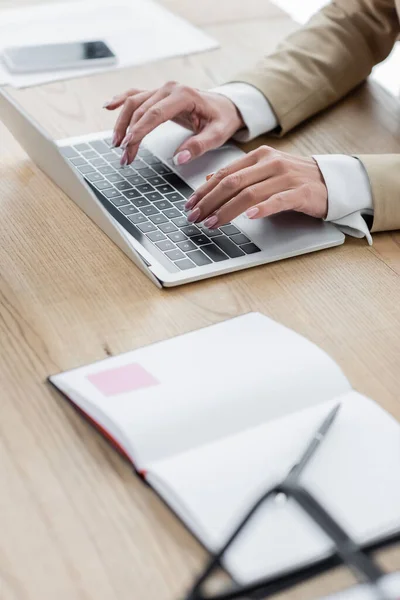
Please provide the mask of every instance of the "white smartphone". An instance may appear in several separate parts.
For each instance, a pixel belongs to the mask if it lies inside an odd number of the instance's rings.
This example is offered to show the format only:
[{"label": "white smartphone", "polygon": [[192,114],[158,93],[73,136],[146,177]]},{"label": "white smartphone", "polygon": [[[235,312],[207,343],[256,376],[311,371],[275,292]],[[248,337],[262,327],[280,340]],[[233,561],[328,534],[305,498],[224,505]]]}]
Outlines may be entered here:
[{"label": "white smartphone", "polygon": [[2,58],[9,71],[15,73],[27,73],[66,69],[81,68],[86,68],[90,66],[103,66],[117,63],[117,57],[107,45],[104,41],[88,41],[86,42],[77,42],[21,47],[11,47],[3,50]]}]

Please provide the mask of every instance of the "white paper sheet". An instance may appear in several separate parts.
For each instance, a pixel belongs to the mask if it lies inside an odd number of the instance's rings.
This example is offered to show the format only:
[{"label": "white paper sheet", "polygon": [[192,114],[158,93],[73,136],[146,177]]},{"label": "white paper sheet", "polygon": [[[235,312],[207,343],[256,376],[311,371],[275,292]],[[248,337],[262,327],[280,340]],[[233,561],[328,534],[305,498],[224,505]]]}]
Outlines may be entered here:
[{"label": "white paper sheet", "polygon": [[17,87],[26,87],[100,72],[112,69],[142,64],[164,58],[189,54],[217,48],[219,43],[192,25],[151,0],[76,0],[72,2],[46,4],[20,9],[5,10],[0,12],[0,54],[5,47],[100,39],[105,41],[118,56],[118,64],[114,66],[44,72],[29,74],[11,74],[0,60],[0,85],[8,84]]}]

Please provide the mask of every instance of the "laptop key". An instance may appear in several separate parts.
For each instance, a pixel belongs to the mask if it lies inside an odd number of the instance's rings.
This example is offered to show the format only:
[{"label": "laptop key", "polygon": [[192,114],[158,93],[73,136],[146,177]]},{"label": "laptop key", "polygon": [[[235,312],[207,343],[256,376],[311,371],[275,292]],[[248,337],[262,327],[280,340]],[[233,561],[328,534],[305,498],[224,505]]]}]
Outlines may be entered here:
[{"label": "laptop key", "polygon": [[91,149],[89,145],[86,143],[82,143],[74,146],[74,149],[79,152],[82,152],[86,150],[90,150]]},{"label": "laptop key", "polygon": [[134,189],[130,189],[128,190],[124,190],[123,193],[127,198],[132,199],[137,198],[141,198],[141,193]]},{"label": "laptop key", "polygon": [[254,243],[250,243],[248,244],[241,246],[241,248],[246,254],[250,254],[255,253],[261,251]]},{"label": "laptop key", "polygon": [[[160,177],[156,176],[147,180],[149,184],[153,185],[154,186],[160,186],[164,184],[165,183],[163,179]],[[173,191],[172,188],[171,191]],[[160,191],[162,190],[157,190]],[[163,191],[162,193],[164,193]]]},{"label": "laptop key", "polygon": [[158,225],[161,224],[168,222],[168,219],[161,213],[157,213],[159,214],[153,214],[153,215],[149,217],[152,222]]},{"label": "laptop key", "polygon": [[120,147],[116,147],[112,149],[113,153],[120,157],[123,153],[123,149],[120,148]]},{"label": "laptop key", "polygon": [[153,170],[146,166],[146,168],[144,169],[137,169],[140,175],[147,179],[147,180],[154,177],[156,174]]},{"label": "laptop key", "polygon": [[[185,235],[180,231],[176,231],[178,232],[173,232],[168,234],[169,239],[170,239],[175,242],[177,242],[186,241],[187,239]],[[162,229],[162,226],[159,228]]]},{"label": "laptop key", "polygon": [[123,181],[115,184],[115,187],[121,191],[124,191],[132,189],[133,186],[127,181]]},{"label": "laptop key", "polygon": [[110,201],[114,206],[119,207],[126,205],[129,205],[129,201],[125,198],[121,196],[120,197],[112,198],[110,198]]},{"label": "laptop key", "polygon": [[102,158],[108,162],[115,160],[115,155],[111,152],[107,153],[109,154],[104,154],[103,153]]},{"label": "laptop key", "polygon": [[184,209],[186,202],[184,199],[183,201],[175,202],[174,201],[174,206],[178,209],[182,211],[184,211]]},{"label": "laptop key", "polygon": [[211,243],[212,244],[202,246],[201,250],[214,262],[218,262],[226,260],[228,260],[228,256],[221,251],[215,244]]},{"label": "laptop key", "polygon": [[182,195],[176,192],[172,192],[174,193],[169,193],[165,194],[165,196],[169,201],[174,203],[176,202],[183,201],[184,199]]},{"label": "laptop key", "polygon": [[250,239],[245,236],[244,234],[240,233],[229,237],[235,244],[236,244],[240,246],[247,243],[250,243]]},{"label": "laptop key", "polygon": [[120,196],[122,197],[119,191],[114,188],[110,189],[107,189],[103,191],[103,195],[107,198],[114,198]]},{"label": "laptop key", "polygon": [[153,164],[152,166],[153,170],[157,172],[159,175],[163,175],[171,173],[173,172],[167,167],[163,164],[161,163],[159,164]]},{"label": "laptop key", "polygon": [[170,219],[172,219],[176,217],[180,217],[180,211],[179,211],[175,208],[171,208],[163,211],[166,216]]},{"label": "laptop key", "polygon": [[201,231],[194,225],[188,225],[187,227],[181,229],[187,236],[192,237],[190,236],[200,235],[201,233]]},{"label": "laptop key", "polygon": [[[161,162],[157,157],[153,156],[149,156],[145,158],[147,165],[152,165],[161,164]],[[138,154],[140,155],[140,148]]]},{"label": "laptop key", "polygon": [[[170,222],[167,222],[167,223],[159,225],[159,229],[165,233],[169,234],[167,233],[177,232],[178,230],[174,224]],[[183,238],[186,239],[186,238],[187,237]]]},{"label": "laptop key", "polygon": [[[153,242],[167,241],[166,238],[166,236],[160,231],[155,231],[147,234],[147,237]],[[172,246],[173,246],[172,242],[171,245]]]},{"label": "laptop key", "polygon": [[196,245],[189,240],[186,241],[177,243],[178,248],[184,252],[188,252],[197,249]]},{"label": "laptop key", "polygon": [[131,222],[135,224],[143,223],[148,222],[148,220],[143,214],[139,213],[133,215],[128,217]]},{"label": "laptop key", "polygon": [[201,231],[209,237],[211,238],[214,237],[221,235],[222,233],[219,229],[211,230],[207,228],[202,224],[199,224],[199,227]]},{"label": "laptop key", "polygon": [[98,168],[99,172],[100,172],[104,175],[114,174],[115,173],[115,169],[112,167],[108,165],[101,167]]},{"label": "laptop key", "polygon": [[141,198],[135,198],[131,199],[132,204],[139,208],[142,208],[150,205],[149,201],[145,198],[143,197],[139,197]]},{"label": "laptop key", "polygon": [[210,241],[208,237],[202,234],[198,235],[195,235],[190,238],[195,244],[200,245],[208,244]]},{"label": "laptop key", "polygon": [[157,209],[153,205],[149,205],[140,208],[141,212],[147,216],[151,215],[158,214],[161,216],[162,216]]},{"label": "laptop key", "polygon": [[164,177],[168,183],[181,193],[186,199],[193,194],[194,190],[185,183],[180,177],[173,173],[169,174],[166,174]]},{"label": "laptop key", "polygon": [[222,231],[227,235],[229,236],[241,233],[240,230],[233,225],[231,224],[227,224],[229,225],[224,225],[220,227],[221,231]]},{"label": "laptop key", "polygon": [[[177,227],[182,228],[188,226],[189,224],[186,217],[182,216],[180,216],[180,217],[172,219],[172,221]],[[169,211],[165,211],[165,215],[167,212]]]},{"label": "laptop key", "polygon": [[91,173],[96,171],[94,167],[90,165],[82,165],[84,166],[79,166],[78,169],[82,174],[86,174]]},{"label": "laptop key", "polygon": [[137,186],[141,184],[145,184],[145,180],[141,177],[138,175],[126,175],[124,170],[123,172],[122,170],[122,175],[133,185]]},{"label": "laptop key", "polygon": [[106,176],[106,177],[110,182],[115,183],[124,181],[123,177],[122,177],[117,173],[113,174],[111,174]]},{"label": "laptop key", "polygon": [[142,194],[146,193],[149,193],[155,191],[153,187],[150,185],[146,183],[145,184],[137,186],[138,192],[139,190]]},{"label": "laptop key", "polygon": [[171,203],[166,200],[162,200],[154,202],[154,205],[160,210],[164,210],[172,207]]},{"label": "laptop key", "polygon": [[132,215],[138,213],[139,213],[138,209],[132,205],[130,204],[128,204],[128,205],[121,208],[121,212],[126,215]]},{"label": "laptop key", "polygon": [[151,152],[144,147],[140,147],[138,151],[138,155],[142,157],[142,156],[147,158],[148,157],[152,157],[152,156]]},{"label": "laptop key", "polygon": [[149,200],[153,202],[158,200],[162,200],[162,196],[160,193],[156,192],[151,192],[145,195]]},{"label": "laptop key", "polygon": [[59,149],[62,155],[67,158],[71,159],[72,158],[79,157],[79,154],[74,148],[70,147],[60,147]]},{"label": "laptop key", "polygon": [[90,150],[82,152],[82,155],[87,159],[93,159],[98,157],[98,154],[92,150]]},{"label": "laptop key", "polygon": [[174,189],[168,184],[163,183],[160,177],[161,183],[161,184],[154,183],[152,184],[158,186],[157,189],[160,193],[165,194],[174,193]]},{"label": "laptop key", "polygon": [[213,242],[223,250],[230,258],[234,258],[246,255],[242,250],[231,241],[228,237],[224,236],[219,236],[214,238],[213,237]]},{"label": "laptop key", "polygon": [[185,255],[180,250],[176,249],[170,251],[165,253],[165,254],[170,260],[175,261],[185,258]]},{"label": "laptop key", "polygon": [[85,178],[92,182],[100,181],[104,181],[104,177],[99,173],[95,172],[94,173],[90,173],[85,176]]},{"label": "laptop key", "polygon": [[[171,241],[166,239],[165,241],[162,241],[156,244],[156,246],[160,249],[165,252],[166,251],[171,250],[175,248],[175,246]],[[155,233],[153,234],[149,234],[148,238],[151,235],[155,235]]]},{"label": "laptop key", "polygon": [[212,261],[200,250],[198,249],[192,252],[189,252],[187,256],[198,266],[203,266],[212,263]]},{"label": "laptop key", "polygon": [[195,266],[194,263],[189,260],[190,259],[185,258],[185,259],[177,261],[174,264],[178,266],[181,270],[185,270],[193,268]]},{"label": "laptop key", "polygon": [[94,158],[90,160],[90,163],[94,166],[98,168],[98,167],[102,167],[107,165],[106,161],[101,158]]},{"label": "laptop key", "polygon": [[84,158],[80,157],[76,158],[74,158],[70,159],[70,162],[75,166],[79,166],[86,165],[87,163],[87,162]]},{"label": "laptop key", "polygon": [[96,150],[99,154],[104,154],[108,153],[110,149],[109,146],[103,141],[101,140],[98,140],[90,142],[90,146]]},{"label": "laptop key", "polygon": [[144,222],[146,223],[142,223],[138,224],[138,228],[144,233],[149,233],[147,232],[155,231],[156,229],[155,225],[150,222]]},{"label": "laptop key", "polygon": [[109,182],[105,180],[103,181],[98,181],[94,182],[95,187],[99,190],[102,191],[106,189],[112,188],[112,184]]}]

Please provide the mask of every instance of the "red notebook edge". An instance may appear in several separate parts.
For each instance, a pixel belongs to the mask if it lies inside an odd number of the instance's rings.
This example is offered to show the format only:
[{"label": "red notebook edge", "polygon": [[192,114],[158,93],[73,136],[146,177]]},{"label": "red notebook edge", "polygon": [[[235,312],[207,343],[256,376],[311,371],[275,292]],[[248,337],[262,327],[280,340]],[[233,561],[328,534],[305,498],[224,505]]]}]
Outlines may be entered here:
[{"label": "red notebook edge", "polygon": [[146,479],[146,470],[138,470],[132,460],[124,449],[110,433],[80,407],[65,393],[48,377],[47,382],[75,409],[77,413],[87,421],[111,446],[115,450],[126,460],[132,465],[136,473],[145,481]]}]

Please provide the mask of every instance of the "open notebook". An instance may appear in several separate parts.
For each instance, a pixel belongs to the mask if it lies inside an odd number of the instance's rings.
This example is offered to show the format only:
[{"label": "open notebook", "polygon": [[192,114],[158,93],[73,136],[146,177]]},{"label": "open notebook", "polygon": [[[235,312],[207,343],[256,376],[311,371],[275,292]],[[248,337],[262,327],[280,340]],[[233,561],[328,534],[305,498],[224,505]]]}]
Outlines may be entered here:
[{"label": "open notebook", "polygon": [[[90,365],[50,377],[50,381],[107,434],[130,459],[135,467],[209,550],[214,551],[221,546],[254,500],[273,483],[283,478],[302,452],[312,435],[334,404],[342,402],[341,409],[329,433],[302,476],[302,482],[355,539],[363,543],[372,543],[400,531],[400,428],[397,422],[374,402],[355,392],[337,365],[322,351],[299,335],[258,313],[251,313],[240,317]],[[290,501],[284,505],[272,502],[263,509],[227,555],[225,566],[237,581],[243,583],[267,576],[279,576],[293,569],[312,564],[332,554],[330,542],[300,509]]]}]

